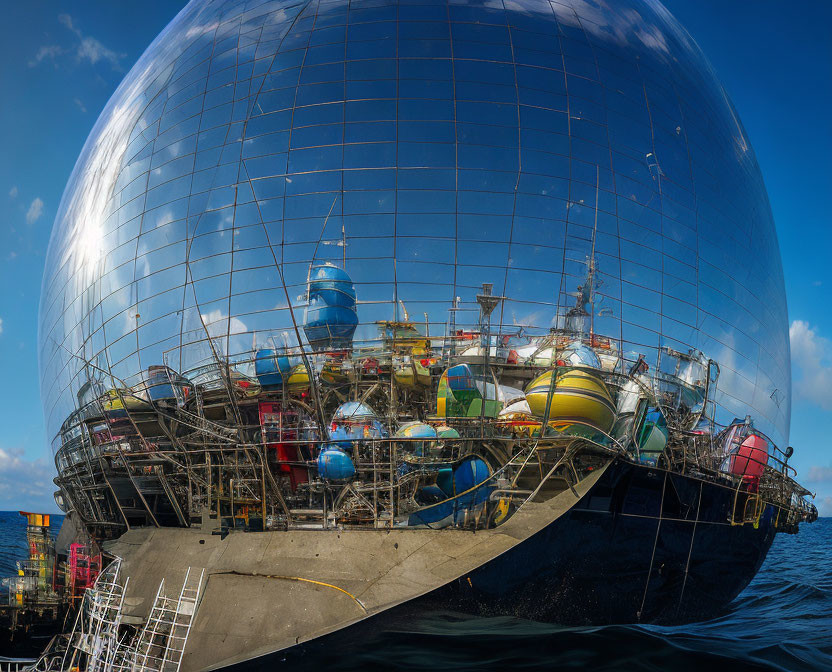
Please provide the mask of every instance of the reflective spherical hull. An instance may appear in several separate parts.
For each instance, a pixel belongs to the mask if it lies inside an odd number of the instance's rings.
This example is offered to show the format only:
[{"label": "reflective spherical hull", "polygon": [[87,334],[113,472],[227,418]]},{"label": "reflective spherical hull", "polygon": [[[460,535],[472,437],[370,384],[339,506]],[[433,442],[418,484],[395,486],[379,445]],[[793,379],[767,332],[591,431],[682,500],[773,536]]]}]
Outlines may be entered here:
[{"label": "reflective spherical hull", "polygon": [[[719,421],[752,414],[759,428],[784,446],[789,430],[790,382],[786,305],[777,243],[768,201],[753,151],[729,99],[691,38],[660,4],[638,0],[605,4],[529,1],[498,6],[481,3],[388,4],[359,8],[340,2],[267,2],[249,10],[230,2],[192,2],[177,16],[135,65],[102,113],[71,176],[56,221],[46,263],[40,313],[40,367],[47,427],[52,436],[78,405],[84,384],[93,379],[110,388],[129,387],[146,378],[149,367],[165,364],[185,376],[219,357],[241,357],[256,346],[312,348],[302,326],[310,268],[329,262],[349,272],[357,297],[354,345],[373,340],[380,320],[418,319],[434,336],[477,327],[475,298],[483,281],[505,298],[490,320],[494,331],[545,334],[582,312],[585,327],[614,341],[621,355],[660,367],[662,347],[702,351],[722,367],[715,402]],[[585,281],[590,260],[596,270],[591,288]]]}]

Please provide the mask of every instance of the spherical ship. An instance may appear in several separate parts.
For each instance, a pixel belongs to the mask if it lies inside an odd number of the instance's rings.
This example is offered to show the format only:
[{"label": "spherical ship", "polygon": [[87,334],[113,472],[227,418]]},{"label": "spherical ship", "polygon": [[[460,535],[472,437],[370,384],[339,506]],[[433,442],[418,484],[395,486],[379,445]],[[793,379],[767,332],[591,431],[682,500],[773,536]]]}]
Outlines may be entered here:
[{"label": "spherical ship", "polygon": [[[45,419],[55,452],[60,498],[71,517],[154,593],[128,599],[131,618],[146,619],[158,584],[196,567],[217,575],[207,585],[183,659],[185,670],[241,663],[410,601],[562,622],[678,622],[713,614],[749,582],[776,534],[816,515],[786,464],[791,395],[786,300],[774,223],[756,158],[730,99],[692,38],[658,2],[649,1],[396,2],[192,0],[154,41],[121,83],[94,126],[67,185],[50,240],[40,304],[40,370]],[[228,625],[229,603],[280,611],[280,621],[243,636]],[[759,457],[734,440],[709,440],[740,428],[769,450],[750,478],[731,466]],[[698,516],[715,524],[712,538],[698,542]],[[221,657],[205,643],[218,631],[226,638]],[[140,560],[174,547],[167,564]]]}]

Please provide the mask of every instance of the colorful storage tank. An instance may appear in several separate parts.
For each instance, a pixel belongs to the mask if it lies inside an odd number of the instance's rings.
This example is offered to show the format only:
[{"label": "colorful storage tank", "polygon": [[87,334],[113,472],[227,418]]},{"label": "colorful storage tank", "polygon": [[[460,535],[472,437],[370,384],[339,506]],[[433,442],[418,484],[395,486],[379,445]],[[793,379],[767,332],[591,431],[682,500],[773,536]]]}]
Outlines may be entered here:
[{"label": "colorful storage tank", "polygon": [[351,278],[344,270],[329,264],[312,267],[308,286],[309,302],[305,312],[304,331],[312,348],[318,351],[349,348],[358,322],[356,310],[356,294]]},{"label": "colorful storage tank", "polygon": [[282,355],[277,355],[273,349],[263,349],[258,351],[255,356],[255,372],[258,380],[263,389],[273,389],[281,386],[283,382],[285,374],[289,372],[292,367],[289,357]]},{"label": "colorful storage tank", "polygon": [[334,413],[329,430],[330,437],[341,449],[350,450],[354,441],[378,439],[386,437],[388,433],[375,412],[369,405],[355,401],[349,401],[340,405]]},{"label": "colorful storage tank", "polygon": [[440,426],[436,427],[436,431],[438,438],[450,440],[460,438],[459,432],[454,428],[445,425]]},{"label": "colorful storage tank", "polygon": [[342,482],[351,479],[355,474],[355,467],[353,461],[344,451],[337,447],[331,445],[324,448],[320,453],[317,460],[317,465],[319,474],[324,480],[336,482]]},{"label": "colorful storage tank", "polygon": [[540,418],[545,417],[547,399],[551,391],[551,401],[549,405],[549,421],[562,422],[572,421],[588,425],[606,432],[610,431],[615,420],[615,408],[606,385],[601,378],[591,373],[578,369],[560,369],[545,372],[533,380],[526,388],[526,399],[533,415]]},{"label": "colorful storage tank", "polygon": [[[458,364],[447,369],[440,378],[437,394],[437,416],[442,417],[479,417],[482,413],[482,405],[485,404],[484,415],[488,417],[496,417],[503,404],[497,400],[497,390],[493,383],[489,383],[476,376],[468,364]],[[483,391],[485,391],[486,400],[483,400]]]},{"label": "colorful storage tank", "polygon": [[[453,495],[459,495],[486,481],[490,477],[491,472],[486,462],[478,457],[472,457],[463,461],[453,469]],[[472,501],[481,502],[487,500],[489,494],[485,492],[484,499],[482,494],[485,490],[485,487],[477,490],[473,497]]]},{"label": "colorful storage tank", "polygon": [[286,385],[291,392],[299,393],[309,391],[310,385],[309,373],[304,363],[300,363],[291,368],[286,379]]},{"label": "colorful storage tank", "polygon": [[665,416],[658,408],[646,407],[640,424],[637,430],[636,439],[641,462],[653,465],[657,463],[659,456],[663,453],[667,443],[669,434]]},{"label": "colorful storage tank", "polygon": [[756,491],[760,478],[764,472],[768,459],[768,442],[762,437],[756,434],[750,434],[729,458],[728,470],[731,474],[742,477],[743,481],[748,485],[750,490]]},{"label": "colorful storage tank", "polygon": [[414,512],[408,517],[408,526],[423,526],[440,528],[453,524],[461,524],[465,522],[466,517],[481,514],[495,486],[489,482],[491,472],[487,464],[479,457],[471,456],[454,467],[452,472],[448,469],[440,470],[435,489],[448,495],[447,499],[432,504]]},{"label": "colorful storage tank", "polygon": [[577,366],[599,369],[602,367],[600,359],[594,350],[579,340],[575,340],[568,344],[564,350],[560,353],[559,361],[568,366]]},{"label": "colorful storage tank", "polygon": [[437,438],[436,430],[430,425],[416,421],[412,421],[401,425],[394,435],[398,438],[417,439],[427,439],[424,441],[412,441],[402,442],[402,450],[416,457],[427,457],[432,442],[431,439]]}]

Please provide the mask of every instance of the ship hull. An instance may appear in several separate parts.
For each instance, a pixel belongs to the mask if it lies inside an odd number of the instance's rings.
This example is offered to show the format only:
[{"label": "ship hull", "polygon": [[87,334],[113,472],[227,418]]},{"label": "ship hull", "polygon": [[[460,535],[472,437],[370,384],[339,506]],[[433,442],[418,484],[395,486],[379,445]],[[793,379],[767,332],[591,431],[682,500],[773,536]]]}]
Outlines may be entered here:
[{"label": "ship hull", "polygon": [[445,608],[484,615],[507,615],[569,625],[596,625],[638,623],[676,624],[712,618],[720,614],[757,574],[776,535],[776,508],[769,504],[752,523],[731,524],[744,500],[735,503],[735,488],[626,462],[616,462],[574,507],[533,536],[463,577],[421,599],[426,608]]},{"label": "ship hull", "polygon": [[130,532],[111,549],[124,558],[131,584],[149,595],[164,573],[167,582],[187,566],[204,567],[209,578],[183,662],[183,670],[272,668],[295,645],[314,648],[322,642],[360,628],[384,628],[389,623],[437,610],[450,610],[478,615],[506,615],[562,624],[599,625],[622,623],[681,623],[718,616],[756,574],[776,534],[777,511],[768,505],[753,522],[732,526],[739,500],[731,487],[622,460],[614,460],[602,470],[544,504],[528,504],[499,528],[474,533],[454,530],[234,533],[224,540],[192,530],[159,529]]}]

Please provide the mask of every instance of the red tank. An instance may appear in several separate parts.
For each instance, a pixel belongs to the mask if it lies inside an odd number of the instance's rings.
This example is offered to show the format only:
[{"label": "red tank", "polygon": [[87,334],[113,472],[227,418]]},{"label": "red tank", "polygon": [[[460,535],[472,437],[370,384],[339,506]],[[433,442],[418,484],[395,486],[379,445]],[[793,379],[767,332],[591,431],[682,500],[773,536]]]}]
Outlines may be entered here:
[{"label": "red tank", "polygon": [[744,440],[735,453],[730,457],[729,470],[731,474],[741,476],[751,491],[756,491],[760,478],[764,471],[768,458],[768,442],[763,438],[755,434],[751,434]]}]

